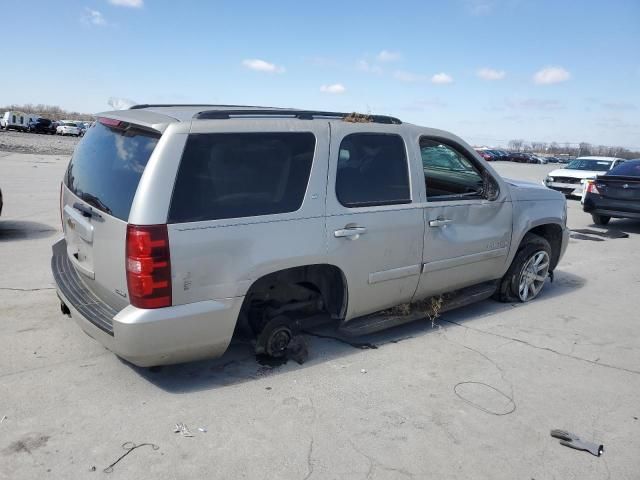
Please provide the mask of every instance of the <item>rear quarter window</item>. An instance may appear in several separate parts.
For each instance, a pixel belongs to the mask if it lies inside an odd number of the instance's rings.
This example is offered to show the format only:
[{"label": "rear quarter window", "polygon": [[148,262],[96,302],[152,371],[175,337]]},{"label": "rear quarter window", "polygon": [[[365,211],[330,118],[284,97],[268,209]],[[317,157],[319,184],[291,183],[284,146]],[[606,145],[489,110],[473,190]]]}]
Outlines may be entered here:
[{"label": "rear quarter window", "polygon": [[125,129],[115,128],[96,122],[95,127],[90,129],[76,148],[65,177],[65,185],[82,200],[104,212],[125,221],[128,219],[133,199],[143,172],[161,135],[133,127]]},{"label": "rear quarter window", "polygon": [[308,132],[279,132],[275,133],[234,133],[192,134],[187,141],[177,176],[168,217],[169,223],[178,223],[257,216],[293,212],[301,207],[308,182],[315,149],[315,136]]}]

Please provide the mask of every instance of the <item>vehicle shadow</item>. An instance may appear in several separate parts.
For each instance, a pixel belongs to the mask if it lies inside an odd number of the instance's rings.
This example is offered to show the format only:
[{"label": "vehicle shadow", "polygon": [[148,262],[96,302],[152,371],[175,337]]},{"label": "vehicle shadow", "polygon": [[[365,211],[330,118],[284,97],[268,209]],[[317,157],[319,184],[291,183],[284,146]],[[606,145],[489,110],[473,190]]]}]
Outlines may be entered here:
[{"label": "vehicle shadow", "polygon": [[607,226],[602,226],[591,224],[590,227],[594,227],[596,229],[603,229],[605,233],[619,231],[630,234],[640,234],[640,220],[624,219],[618,219],[612,218]]},{"label": "vehicle shadow", "polygon": [[[557,271],[553,284],[548,284],[533,304],[507,304],[489,300],[484,301],[445,313],[433,323],[426,319],[413,322],[374,334],[355,338],[343,339],[355,345],[344,342],[339,339],[321,338],[311,335],[304,335],[309,347],[309,359],[301,366],[291,359],[281,365],[262,365],[257,360],[250,343],[234,339],[222,358],[161,367],[143,368],[127,364],[143,378],[166,392],[178,394],[215,389],[267,378],[277,375],[284,375],[322,363],[364,353],[361,349],[368,349],[367,343],[378,349],[410,339],[418,338],[448,328],[459,328],[458,325],[516,308],[531,309],[538,302],[569,294],[585,285],[586,279],[567,272]],[[339,336],[332,327],[327,327],[317,332],[325,336]]]},{"label": "vehicle shadow", "polygon": [[55,234],[57,230],[49,225],[37,222],[25,220],[0,220],[0,242],[7,242],[24,240],[45,238]]}]

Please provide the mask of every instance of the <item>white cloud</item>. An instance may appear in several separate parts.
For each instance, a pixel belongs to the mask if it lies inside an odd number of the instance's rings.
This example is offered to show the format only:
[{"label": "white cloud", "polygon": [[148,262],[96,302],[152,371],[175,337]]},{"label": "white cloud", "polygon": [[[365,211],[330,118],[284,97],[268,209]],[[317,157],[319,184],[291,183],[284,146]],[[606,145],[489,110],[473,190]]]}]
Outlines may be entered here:
[{"label": "white cloud", "polygon": [[356,68],[361,71],[369,73],[378,74],[383,74],[383,69],[378,65],[371,63],[367,60],[361,59],[356,64]]},{"label": "white cloud", "polygon": [[337,84],[323,85],[320,87],[320,91],[324,93],[337,94],[341,94],[345,92],[346,92],[346,90],[345,86],[339,83],[335,83]]},{"label": "white cloud", "polygon": [[437,73],[431,77],[431,83],[439,85],[449,84],[453,83],[453,78],[449,75],[445,73]]},{"label": "white cloud", "polygon": [[105,18],[101,12],[93,9],[85,8],[85,13],[83,17],[82,16],[82,21],[87,24],[99,26],[106,26],[107,22]]},{"label": "white cloud", "polygon": [[611,110],[624,111],[635,110],[638,108],[633,103],[627,102],[606,102],[601,104],[604,109]]},{"label": "white cloud", "polygon": [[490,13],[494,9],[495,3],[493,0],[465,0],[467,10],[474,15],[486,15]]},{"label": "white cloud", "polygon": [[402,70],[398,70],[393,73],[393,77],[398,80],[404,82],[410,83],[421,82],[425,81],[429,78],[424,75],[414,73]]},{"label": "white cloud", "polygon": [[376,59],[380,62],[393,62],[397,61],[401,59],[401,54],[398,52],[391,51],[387,50],[382,50],[376,57]]},{"label": "white cloud", "polygon": [[571,76],[569,72],[561,67],[553,66],[549,66],[542,69],[535,73],[533,79],[534,83],[541,85],[547,85],[559,83],[569,80]]},{"label": "white cloud", "polygon": [[132,106],[137,104],[137,102],[126,98],[118,97],[110,97],[107,102],[109,106],[116,110],[123,110],[127,109]]},{"label": "white cloud", "polygon": [[139,8],[143,7],[144,0],[109,0],[109,3],[116,6],[120,6],[134,8]]},{"label": "white cloud", "polygon": [[551,99],[527,98],[510,98],[506,100],[506,105],[512,109],[524,109],[526,110],[531,109],[556,110],[564,108],[564,106],[560,101]]},{"label": "white cloud", "polygon": [[285,68],[281,66],[276,65],[260,59],[246,59],[241,63],[247,68],[256,71],[270,73],[285,73]]},{"label": "white cloud", "polygon": [[482,68],[477,71],[477,76],[483,80],[492,81],[500,80],[504,79],[506,75],[506,71],[497,70],[489,68]]}]

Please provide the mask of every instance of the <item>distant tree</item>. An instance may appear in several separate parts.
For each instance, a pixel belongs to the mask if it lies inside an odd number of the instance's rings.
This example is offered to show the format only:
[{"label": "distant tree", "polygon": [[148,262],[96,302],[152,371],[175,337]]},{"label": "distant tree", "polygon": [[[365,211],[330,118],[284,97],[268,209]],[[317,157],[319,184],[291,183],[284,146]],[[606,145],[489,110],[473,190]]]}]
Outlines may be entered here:
[{"label": "distant tree", "polygon": [[547,144],[544,142],[531,142],[531,147],[534,152],[538,153],[542,153],[546,152],[547,148]]},{"label": "distant tree", "polygon": [[584,156],[591,155],[592,149],[592,145],[586,142],[582,142],[579,144],[579,148],[578,155],[580,156]]},{"label": "distant tree", "polygon": [[510,140],[508,143],[508,148],[513,151],[520,152],[522,148],[524,143],[524,139],[513,139],[515,140]]},{"label": "distant tree", "polygon": [[30,114],[34,114],[54,120],[60,120],[64,119],[75,120],[86,120],[91,121],[94,117],[89,114],[65,110],[58,106],[53,105],[37,104],[38,105],[28,104],[20,105],[12,104],[4,107],[0,107],[0,112],[11,110],[19,111]]}]

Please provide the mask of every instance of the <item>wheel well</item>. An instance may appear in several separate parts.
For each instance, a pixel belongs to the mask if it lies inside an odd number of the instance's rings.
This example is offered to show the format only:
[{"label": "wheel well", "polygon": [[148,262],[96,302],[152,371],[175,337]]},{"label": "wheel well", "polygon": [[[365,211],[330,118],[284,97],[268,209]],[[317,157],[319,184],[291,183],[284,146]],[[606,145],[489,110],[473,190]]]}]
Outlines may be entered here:
[{"label": "wheel well", "polygon": [[558,263],[562,246],[563,231],[561,226],[557,224],[544,224],[531,229],[528,233],[534,234],[544,238],[548,241],[551,247],[551,261],[550,270],[553,271]]},{"label": "wheel well", "polygon": [[302,301],[315,293],[321,298],[323,309],[334,319],[342,318],[346,312],[347,296],[347,290],[346,281],[343,273],[338,267],[327,264],[317,264],[290,268],[268,274],[258,279],[252,284],[247,293],[240,312],[239,327],[244,330],[251,325],[252,308],[260,308],[260,305],[273,305],[280,306],[296,302],[298,298]]}]

